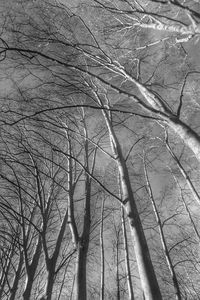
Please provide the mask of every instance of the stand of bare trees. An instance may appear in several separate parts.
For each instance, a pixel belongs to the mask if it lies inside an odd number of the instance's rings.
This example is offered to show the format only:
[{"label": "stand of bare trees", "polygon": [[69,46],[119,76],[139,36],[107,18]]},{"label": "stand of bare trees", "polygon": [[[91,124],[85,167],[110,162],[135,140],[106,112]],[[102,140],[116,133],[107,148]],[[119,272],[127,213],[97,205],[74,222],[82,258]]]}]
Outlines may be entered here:
[{"label": "stand of bare trees", "polygon": [[75,300],[98,299],[143,299],[147,300],[172,299],[196,299],[200,298],[199,277],[199,190],[198,186],[200,154],[199,109],[199,65],[200,7],[197,1],[161,1],[99,0],[61,1],[57,0],[41,1],[9,0],[0,4],[1,25],[0,48],[1,77],[0,144],[0,295],[1,300],[29,299],[38,300],[68,299]]}]

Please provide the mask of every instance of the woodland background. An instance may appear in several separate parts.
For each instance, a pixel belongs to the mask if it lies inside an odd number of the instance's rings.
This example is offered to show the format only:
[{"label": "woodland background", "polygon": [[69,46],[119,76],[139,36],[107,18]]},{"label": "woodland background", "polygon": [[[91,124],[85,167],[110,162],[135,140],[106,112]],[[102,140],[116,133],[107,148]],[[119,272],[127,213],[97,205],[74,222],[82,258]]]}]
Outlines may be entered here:
[{"label": "woodland background", "polygon": [[200,225],[199,221],[200,211],[200,133],[199,118],[200,102],[199,98],[200,86],[200,4],[194,0],[83,0],[79,1],[65,0],[2,0],[0,4],[0,141],[0,299],[48,300],[125,299],[151,300],[170,299],[200,299]]}]

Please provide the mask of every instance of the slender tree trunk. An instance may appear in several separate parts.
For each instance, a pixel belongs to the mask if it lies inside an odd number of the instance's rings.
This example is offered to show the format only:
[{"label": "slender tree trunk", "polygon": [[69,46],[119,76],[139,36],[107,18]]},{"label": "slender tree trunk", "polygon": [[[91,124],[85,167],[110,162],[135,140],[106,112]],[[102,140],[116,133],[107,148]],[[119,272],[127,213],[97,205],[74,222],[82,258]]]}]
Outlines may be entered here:
[{"label": "slender tree trunk", "polygon": [[127,278],[128,292],[129,296],[129,300],[134,300],[134,296],[132,283],[131,272],[130,266],[129,253],[128,244],[126,228],[124,212],[123,206],[122,208],[121,206],[122,223],[123,236],[124,248],[125,263],[126,267]]},{"label": "slender tree trunk", "polygon": [[165,140],[167,149],[170,154],[176,162],[179,169],[185,179],[187,184],[193,195],[195,200],[196,200],[199,205],[200,205],[200,197],[198,193],[189,176],[182,165],[180,161],[175,154],[169,144],[168,137],[166,133],[166,137]]},{"label": "slender tree trunk", "polygon": [[1,259],[1,268],[0,285],[0,299],[4,296],[5,288],[8,281],[8,277],[9,271],[11,264],[11,262],[15,249],[14,249],[16,244],[15,243],[15,238],[12,242],[10,249],[9,249],[3,253],[3,259]]},{"label": "slender tree trunk", "polygon": [[105,198],[104,196],[102,202],[101,215],[101,219],[100,234],[100,238],[101,256],[101,281],[100,296],[100,300],[104,300],[104,296],[105,280],[105,268],[104,251],[104,238],[103,234],[104,230],[104,210]]},{"label": "slender tree trunk", "polygon": [[200,235],[193,219],[187,204],[184,198],[184,197],[181,186],[180,185],[177,178],[176,177],[172,172],[175,181],[179,189],[180,193],[180,197],[183,203],[185,209],[192,225],[192,227],[197,238],[200,243]]},{"label": "slender tree trunk", "polygon": [[120,264],[119,259],[119,232],[117,232],[117,236],[116,249],[116,277],[117,293],[117,300],[120,300],[120,286],[119,271],[119,262]]},{"label": "slender tree trunk", "polygon": [[167,246],[165,238],[161,220],[158,212],[156,204],[154,198],[148,175],[145,160],[144,162],[144,172],[147,185],[148,192],[155,215],[157,223],[159,229],[160,237],[163,249],[165,256],[166,261],[168,265],[169,270],[171,274],[173,284],[176,298],[177,300],[181,300],[182,299],[178,281],[174,268],[169,252]]}]

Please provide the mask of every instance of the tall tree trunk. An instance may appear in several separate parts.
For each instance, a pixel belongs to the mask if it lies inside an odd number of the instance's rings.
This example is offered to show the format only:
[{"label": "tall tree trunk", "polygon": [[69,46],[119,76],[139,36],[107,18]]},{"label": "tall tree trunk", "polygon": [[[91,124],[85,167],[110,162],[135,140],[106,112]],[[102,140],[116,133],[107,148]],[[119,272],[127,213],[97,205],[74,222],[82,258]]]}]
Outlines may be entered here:
[{"label": "tall tree trunk", "polygon": [[[145,296],[145,300],[161,300],[162,298],[160,290],[155,273],[151,259],[145,235],[142,226],[138,211],[135,200],[133,194],[128,171],[125,160],[122,153],[121,147],[116,136],[114,131],[109,117],[106,111],[102,110],[103,115],[105,119],[109,133],[111,146],[114,157],[117,164],[120,178],[120,182],[122,198],[122,204],[126,212],[128,219],[134,247],[142,288]],[[102,106],[103,104],[97,93],[94,90],[93,92],[99,104]]]},{"label": "tall tree trunk", "polygon": [[46,297],[45,299],[47,300],[51,300],[52,298],[52,293],[54,284],[56,269],[56,265],[58,258],[64,235],[68,218],[68,210],[67,210],[63,219],[59,232],[56,242],[55,250],[54,251],[51,258],[46,257],[46,262],[48,274],[47,280],[46,291],[45,293]]},{"label": "tall tree trunk", "polygon": [[[75,291],[74,296],[74,300],[87,300],[87,279],[86,281],[87,273],[87,257],[89,245],[90,230],[91,220],[90,221],[91,215],[90,209],[91,193],[91,179],[87,173],[85,173],[85,198],[84,217],[82,234],[79,240],[77,247],[77,251],[76,272],[76,276],[74,285]],[[87,137],[87,131],[85,126],[85,164],[86,170],[90,171],[89,170],[88,142]],[[94,165],[96,152],[95,151],[93,164]],[[92,170],[91,173],[93,172]]]},{"label": "tall tree trunk", "polygon": [[52,295],[54,283],[55,277],[55,261],[54,263],[53,261],[51,266],[51,261],[49,261],[48,272],[47,282],[45,294],[46,296],[45,295],[45,300],[50,300],[52,299]]},{"label": "tall tree trunk", "polygon": [[178,118],[170,118],[167,123],[170,127],[182,140],[190,149],[195,155],[198,161],[200,162],[200,136],[192,129]]},{"label": "tall tree trunk", "polygon": [[10,267],[12,264],[12,258],[15,251],[16,242],[15,237],[11,243],[11,247],[9,249],[5,250],[3,254],[1,252],[1,255],[3,255],[3,260],[1,256],[1,266],[0,287],[0,299],[3,298],[5,290],[6,285],[8,281],[8,276],[10,268]]},{"label": "tall tree trunk", "polygon": [[105,281],[105,269],[104,246],[104,214],[104,210],[105,198],[104,196],[102,201],[101,216],[100,233],[100,239],[101,257],[101,281],[100,296],[100,300],[104,300]]},{"label": "tall tree trunk", "polygon": [[[87,171],[92,174],[94,169],[96,156],[96,149],[94,152],[92,165],[90,171],[89,162],[88,135],[84,117],[84,110],[83,112],[84,134],[85,138],[84,142],[85,158],[85,193],[84,214],[83,227],[81,236],[78,232],[74,216],[73,192],[72,175],[72,171],[71,158],[68,159],[69,165],[68,164],[69,177],[68,181],[71,192],[72,191],[70,195],[68,204],[69,214],[68,222],[70,226],[75,247],[77,252],[75,272],[75,277],[73,291],[73,300],[87,300],[87,256],[88,252],[90,235],[91,217],[90,209],[91,193],[91,179],[87,172]],[[71,149],[70,138],[68,134],[68,143],[69,147],[68,152],[71,156]]]},{"label": "tall tree trunk", "polygon": [[171,274],[173,284],[175,293],[175,296],[177,300],[181,300],[182,299],[178,281],[170,255],[169,251],[168,250],[165,238],[162,224],[157,208],[154,198],[152,189],[150,183],[147,171],[145,159],[144,162],[144,171],[147,187],[149,196],[153,209],[156,219],[160,235],[161,242],[165,256],[166,261],[170,272]]},{"label": "tall tree trunk", "polygon": [[113,150],[118,166],[120,176],[122,196],[122,203],[127,215],[132,236],[135,253],[140,276],[142,288],[144,292],[145,298],[147,300],[152,300],[156,299],[158,300],[162,299],[156,276],[155,274],[146,240],[137,208],[133,194],[132,190],[129,176],[125,161],[123,157],[120,145],[115,137],[111,131],[111,140],[113,144]]},{"label": "tall tree trunk", "polygon": [[129,296],[129,300],[134,300],[134,296],[132,283],[131,274],[130,264],[129,253],[128,244],[126,228],[124,212],[123,206],[122,208],[121,206],[122,223],[123,236],[124,250],[125,261],[127,277],[128,292]]},{"label": "tall tree trunk", "polygon": [[31,292],[33,284],[36,271],[38,265],[41,252],[42,248],[42,242],[41,237],[39,234],[37,244],[33,257],[31,264],[28,264],[26,261],[26,269],[27,275],[26,273],[27,279],[26,278],[25,288],[23,294],[23,299],[25,300],[29,300],[31,295]]},{"label": "tall tree trunk", "polygon": [[74,290],[74,294],[73,299],[76,300],[87,300],[87,288],[86,273],[87,257],[88,247],[88,243],[86,243],[82,240],[80,240],[77,246],[77,251],[76,266],[75,275]]},{"label": "tall tree trunk", "polygon": [[120,300],[120,285],[119,270],[119,262],[120,264],[119,255],[119,232],[120,231],[116,232],[117,236],[116,247],[116,277],[117,293],[117,300]]},{"label": "tall tree trunk", "polygon": [[13,282],[13,283],[10,296],[9,299],[10,300],[15,300],[16,293],[18,288],[20,277],[22,271],[24,260],[23,252],[21,250],[19,255],[20,255],[18,264],[17,268]]}]

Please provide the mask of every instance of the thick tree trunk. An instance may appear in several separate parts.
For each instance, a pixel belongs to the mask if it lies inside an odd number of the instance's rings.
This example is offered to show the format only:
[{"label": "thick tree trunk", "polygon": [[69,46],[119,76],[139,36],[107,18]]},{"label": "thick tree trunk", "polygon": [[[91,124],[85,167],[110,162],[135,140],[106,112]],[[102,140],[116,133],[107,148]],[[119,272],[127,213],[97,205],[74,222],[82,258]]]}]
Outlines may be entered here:
[{"label": "thick tree trunk", "polygon": [[117,233],[117,237],[116,250],[116,277],[117,293],[117,300],[120,300],[120,285],[119,270],[119,262],[120,264],[119,257],[119,233]]},{"label": "thick tree trunk", "polygon": [[148,247],[144,233],[135,201],[132,190],[129,176],[125,161],[122,154],[120,146],[115,138],[115,145],[114,151],[118,165],[120,177],[121,184],[122,198],[123,205],[127,215],[132,236],[135,253],[138,267],[141,281],[142,288],[144,292],[145,298],[147,300],[158,300],[162,299],[156,276],[154,270],[150,256]]},{"label": "thick tree trunk", "polygon": [[100,296],[100,300],[104,300],[104,296],[105,280],[105,272],[104,249],[104,234],[103,236],[104,228],[104,207],[105,199],[104,197],[102,201],[101,216],[101,221],[100,234],[100,238],[101,256],[101,281]]},{"label": "thick tree trunk", "polygon": [[24,260],[23,253],[24,252],[20,251],[20,255],[18,265],[14,279],[11,291],[11,296],[10,294],[9,300],[15,300],[16,293],[18,288],[20,277],[23,265]]},{"label": "thick tree trunk", "polygon": [[91,185],[91,181],[88,175],[86,173],[86,179],[85,188],[86,194],[84,220],[83,230],[82,235],[79,240],[77,247],[77,251],[76,270],[76,274],[74,286],[74,300],[87,300],[87,283],[86,279],[87,275],[87,255],[89,246],[90,224],[90,199]]},{"label": "thick tree trunk", "polygon": [[[131,198],[124,206],[127,216],[128,216],[129,224],[132,236],[135,253],[140,276],[142,288],[145,296],[145,300],[161,300],[162,298],[158,284],[157,280],[151,260],[150,256],[149,251],[142,227],[138,212],[135,204]],[[126,198],[125,200],[127,200],[127,196]]]},{"label": "thick tree trunk", "polygon": [[52,294],[54,282],[55,276],[55,264],[53,264],[51,269],[51,267],[49,267],[48,272],[47,284],[46,289],[46,295],[45,300],[51,300],[52,298]]},{"label": "thick tree trunk", "polygon": [[132,283],[131,274],[130,264],[129,255],[128,243],[127,236],[125,220],[124,211],[123,207],[121,208],[122,218],[122,226],[123,234],[124,250],[125,262],[126,266],[127,278],[128,292],[129,296],[129,300],[134,300],[134,296]]},{"label": "thick tree trunk", "polygon": [[152,263],[148,247],[144,233],[135,201],[132,190],[129,176],[125,161],[122,154],[120,146],[115,138],[115,149],[114,151],[118,165],[120,177],[121,184],[122,198],[123,205],[127,215],[132,236],[135,253],[141,281],[142,288],[145,296],[145,300],[158,300],[162,299],[161,293],[158,284],[157,280]]},{"label": "thick tree trunk", "polygon": [[31,269],[27,271],[27,276],[25,289],[23,295],[23,299],[25,300],[29,300],[31,295],[32,288],[34,279],[34,275],[35,275],[32,269]]},{"label": "thick tree trunk", "polygon": [[[106,111],[102,110],[103,115],[105,119],[107,127],[109,132],[111,148],[117,164],[120,178],[120,185],[122,197],[122,203],[127,215],[128,219],[133,242],[134,249],[140,277],[142,289],[146,300],[161,300],[162,298],[160,290],[154,270],[149,251],[146,239],[144,233],[139,215],[136,204],[133,194],[129,176],[128,171],[125,160],[122,153],[121,147],[116,136],[114,131],[109,117]],[[94,94],[99,104],[102,106],[103,104],[97,93],[94,90]]]},{"label": "thick tree trunk", "polygon": [[29,300],[31,295],[31,292],[35,275],[39,260],[42,248],[42,245],[41,236],[38,236],[38,240],[35,252],[33,256],[33,258],[31,264],[26,266],[27,277],[24,291],[23,295],[23,299],[25,300]]},{"label": "thick tree trunk", "polygon": [[174,118],[167,121],[167,122],[172,130],[175,132],[190,149],[195,155],[198,161],[200,162],[200,136],[186,124],[179,119],[178,118]]},{"label": "thick tree trunk", "polygon": [[67,223],[68,217],[68,209],[65,213],[59,232],[56,242],[55,250],[54,251],[51,258],[46,257],[46,262],[48,274],[47,281],[46,290],[45,294],[46,300],[51,300],[52,298],[52,294],[55,277],[56,265],[58,258],[64,235]]},{"label": "thick tree trunk", "polygon": [[77,250],[76,267],[75,274],[74,291],[73,296],[73,300],[87,300],[87,294],[86,277],[86,273],[87,257],[88,247],[88,243],[83,243],[85,242],[81,241],[78,243]]},{"label": "thick tree trunk", "polygon": [[[91,218],[90,204],[91,200],[91,179],[89,175],[85,171],[85,194],[84,213],[83,228],[81,236],[78,239],[76,246],[77,251],[76,270],[73,298],[75,300],[87,300],[87,257],[89,245],[90,236]],[[88,138],[86,125],[84,122],[84,129],[85,139],[84,143],[85,153],[85,168],[93,174],[96,156],[96,150],[94,153],[92,165],[90,171],[89,162]],[[84,110],[83,112],[83,123],[84,121]]]}]

